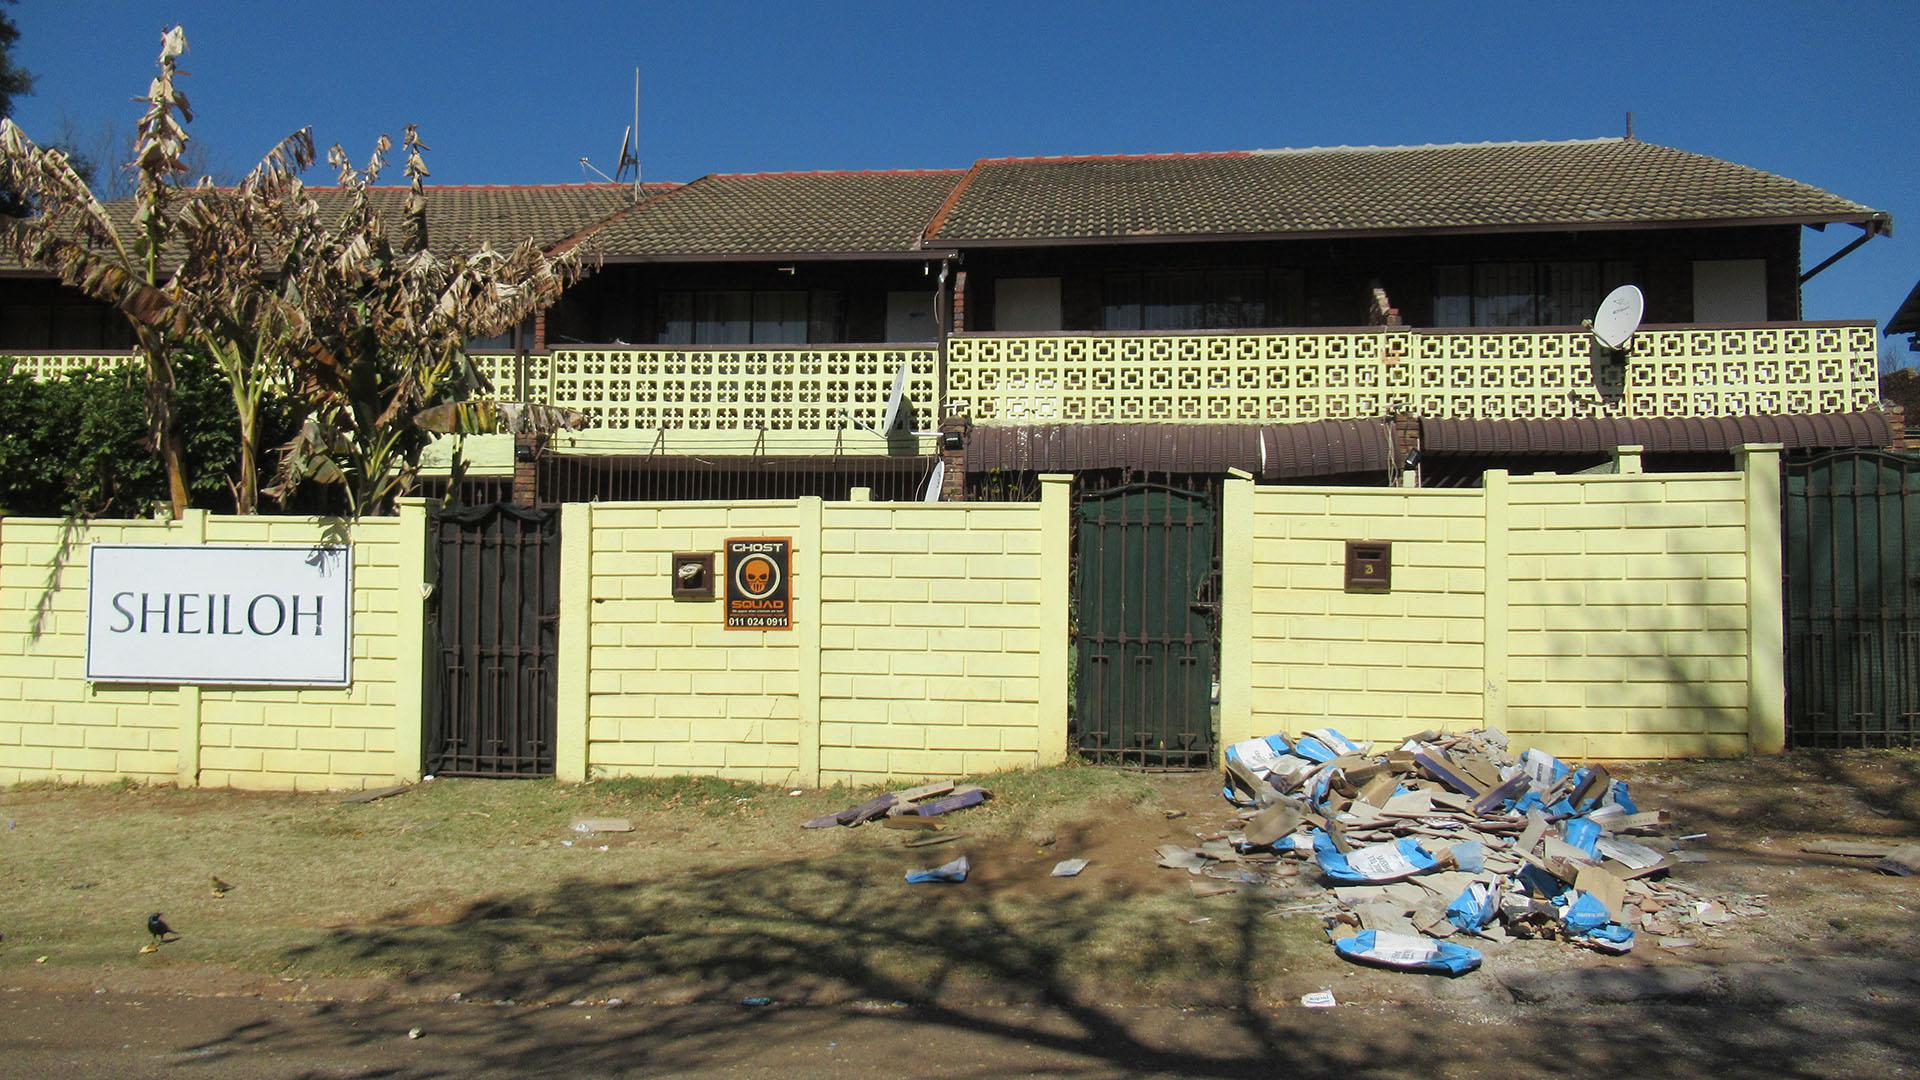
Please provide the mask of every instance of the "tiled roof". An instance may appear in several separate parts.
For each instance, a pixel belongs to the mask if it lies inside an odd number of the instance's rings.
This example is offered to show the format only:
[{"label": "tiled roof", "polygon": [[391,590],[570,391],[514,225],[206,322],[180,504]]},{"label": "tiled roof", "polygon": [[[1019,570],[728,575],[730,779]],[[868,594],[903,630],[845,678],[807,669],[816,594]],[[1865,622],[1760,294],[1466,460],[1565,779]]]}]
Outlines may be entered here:
[{"label": "tiled roof", "polygon": [[[530,238],[545,249],[634,203],[633,187],[623,184],[488,185],[428,185],[428,247],[443,258],[474,253],[486,242],[502,254]],[[403,186],[380,186],[371,191],[373,205],[390,229],[399,229],[407,188]],[[339,187],[309,187],[325,219],[336,219],[345,211],[346,195]],[[107,211],[130,242],[135,205],[130,198],[107,203]],[[0,244],[0,270],[25,269],[11,249]],[[670,183],[644,183],[639,197],[650,198],[677,187]]]},{"label": "tiled roof", "polygon": [[1920,333],[1920,283],[1916,283],[1913,289],[1907,296],[1888,323],[1886,329],[1888,335],[1906,333]]},{"label": "tiled roof", "polygon": [[634,208],[597,227],[583,240],[604,257],[694,257],[885,254],[914,252],[927,224],[963,174],[963,170],[913,171],[805,172],[709,175]]},{"label": "tiled roof", "polygon": [[1743,221],[1861,221],[1877,216],[1872,209],[1793,180],[1685,151],[1624,138],[1580,141],[1470,144],[1389,148],[1338,148],[1198,154],[982,160],[970,171],[950,205],[929,227],[928,246],[990,242],[1505,229],[1588,228],[1647,223],[1737,223]]}]

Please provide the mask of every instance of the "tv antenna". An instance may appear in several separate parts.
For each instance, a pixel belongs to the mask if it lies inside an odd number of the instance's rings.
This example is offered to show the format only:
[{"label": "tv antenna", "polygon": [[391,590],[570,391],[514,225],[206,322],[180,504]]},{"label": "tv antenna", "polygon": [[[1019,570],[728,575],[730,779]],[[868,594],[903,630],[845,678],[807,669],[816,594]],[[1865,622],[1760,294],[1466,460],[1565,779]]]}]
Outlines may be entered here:
[{"label": "tv antenna", "polygon": [[642,173],[638,150],[637,134],[639,122],[640,69],[636,66],[634,70],[633,113],[632,121],[623,132],[621,142],[614,156],[615,168],[611,176],[594,165],[588,156],[583,155],[578,159],[583,171],[591,173],[607,183],[622,183],[627,172],[631,167],[633,179],[632,183],[636,199],[642,187]]}]

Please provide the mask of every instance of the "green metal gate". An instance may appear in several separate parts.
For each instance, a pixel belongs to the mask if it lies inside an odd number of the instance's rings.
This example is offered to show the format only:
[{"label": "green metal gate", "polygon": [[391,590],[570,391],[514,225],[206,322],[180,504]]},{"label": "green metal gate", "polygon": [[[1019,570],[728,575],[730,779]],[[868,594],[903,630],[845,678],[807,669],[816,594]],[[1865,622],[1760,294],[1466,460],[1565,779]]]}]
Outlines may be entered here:
[{"label": "green metal gate", "polygon": [[1912,747],[1920,744],[1920,455],[1869,451],[1841,451],[1785,464],[1783,475],[1788,723],[1790,744],[1799,747]]},{"label": "green metal gate", "polygon": [[1075,510],[1075,565],[1074,578],[1076,679],[1073,740],[1083,755],[1097,762],[1148,767],[1199,768],[1212,762],[1214,743],[1212,709],[1218,635],[1218,501],[1215,492],[1144,483],[1082,494]]}]

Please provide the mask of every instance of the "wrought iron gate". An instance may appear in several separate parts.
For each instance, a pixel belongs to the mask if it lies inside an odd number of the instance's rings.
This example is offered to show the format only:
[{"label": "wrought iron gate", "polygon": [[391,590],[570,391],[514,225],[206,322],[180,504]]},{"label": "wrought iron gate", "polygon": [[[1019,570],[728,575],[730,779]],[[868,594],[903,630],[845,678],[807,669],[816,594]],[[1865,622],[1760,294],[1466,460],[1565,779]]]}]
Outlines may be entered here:
[{"label": "wrought iron gate", "polygon": [[1075,509],[1074,596],[1077,659],[1073,739],[1081,753],[1097,762],[1153,767],[1201,767],[1211,763],[1214,743],[1213,700],[1218,636],[1218,499],[1213,491],[1137,482],[1108,490],[1082,493]]},{"label": "wrought iron gate", "polygon": [[1867,451],[1843,451],[1785,464],[1783,477],[1788,725],[1791,744],[1802,747],[1909,747],[1920,745],[1920,455]]},{"label": "wrought iron gate", "polygon": [[436,638],[429,652],[430,721],[424,752],[425,771],[439,776],[546,777],[554,773],[557,720],[557,650],[560,564],[559,513],[552,509],[533,510],[497,503],[441,512],[434,516],[437,562],[428,627]]}]

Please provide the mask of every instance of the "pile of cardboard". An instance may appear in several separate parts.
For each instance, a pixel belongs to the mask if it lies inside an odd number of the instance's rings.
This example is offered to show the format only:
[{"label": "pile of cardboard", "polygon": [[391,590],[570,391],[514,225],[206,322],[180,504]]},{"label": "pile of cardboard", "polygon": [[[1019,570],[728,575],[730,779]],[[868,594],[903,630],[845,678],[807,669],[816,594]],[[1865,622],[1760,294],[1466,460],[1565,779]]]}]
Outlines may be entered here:
[{"label": "pile of cardboard", "polygon": [[1342,956],[1395,968],[1456,973],[1478,966],[1480,954],[1464,942],[1522,937],[1553,938],[1615,954],[1632,949],[1637,930],[1653,934],[1671,948],[1692,943],[1682,934],[1764,911],[1763,897],[1709,897],[1667,876],[1676,864],[1700,858],[1670,834],[1664,811],[1638,809],[1624,784],[1600,766],[1572,767],[1537,749],[1511,757],[1504,735],[1491,729],[1449,734],[1426,732],[1385,750],[1359,745],[1329,727],[1291,738],[1272,734],[1228,749],[1226,797],[1239,809],[1232,827],[1193,848],[1165,845],[1160,863],[1196,875],[1196,894],[1251,886],[1276,897],[1284,910],[1322,910]]}]

